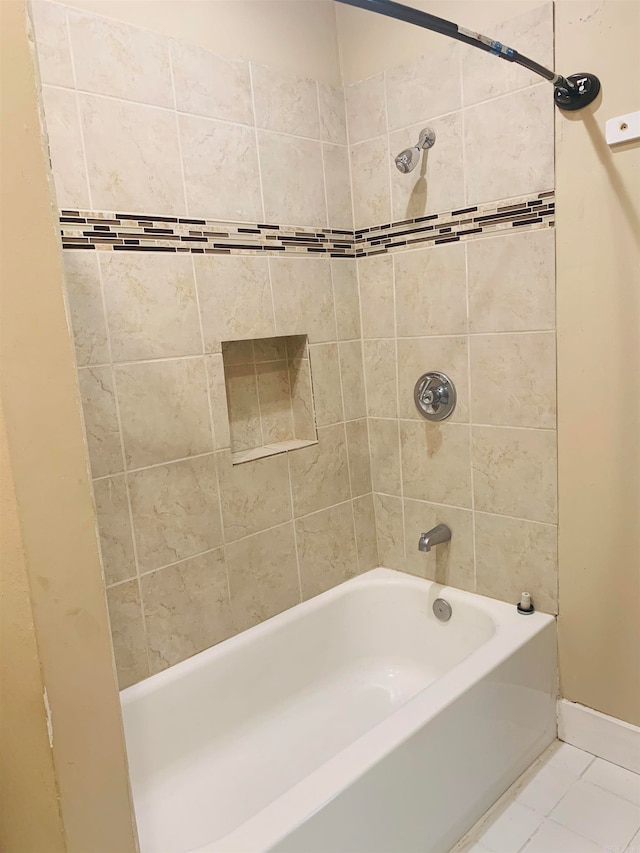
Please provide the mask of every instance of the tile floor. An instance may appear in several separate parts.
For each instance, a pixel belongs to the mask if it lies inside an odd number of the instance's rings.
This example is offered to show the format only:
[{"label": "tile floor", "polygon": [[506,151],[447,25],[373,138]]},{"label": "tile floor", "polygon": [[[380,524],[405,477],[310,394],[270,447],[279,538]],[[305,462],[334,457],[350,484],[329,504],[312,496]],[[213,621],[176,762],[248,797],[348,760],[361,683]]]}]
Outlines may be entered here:
[{"label": "tile floor", "polygon": [[640,776],[560,741],[555,741],[542,755],[511,787],[456,846],[451,853],[567,853],[640,853]]}]

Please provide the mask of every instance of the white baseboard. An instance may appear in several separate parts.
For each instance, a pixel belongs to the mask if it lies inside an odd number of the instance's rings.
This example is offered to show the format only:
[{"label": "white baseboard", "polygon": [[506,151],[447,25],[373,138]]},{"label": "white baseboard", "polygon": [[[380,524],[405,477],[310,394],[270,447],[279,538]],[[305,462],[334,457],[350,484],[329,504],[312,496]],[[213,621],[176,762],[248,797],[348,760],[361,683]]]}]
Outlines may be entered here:
[{"label": "white baseboard", "polygon": [[557,704],[558,734],[559,739],[613,763],[640,774],[640,728],[582,705],[561,698]]}]

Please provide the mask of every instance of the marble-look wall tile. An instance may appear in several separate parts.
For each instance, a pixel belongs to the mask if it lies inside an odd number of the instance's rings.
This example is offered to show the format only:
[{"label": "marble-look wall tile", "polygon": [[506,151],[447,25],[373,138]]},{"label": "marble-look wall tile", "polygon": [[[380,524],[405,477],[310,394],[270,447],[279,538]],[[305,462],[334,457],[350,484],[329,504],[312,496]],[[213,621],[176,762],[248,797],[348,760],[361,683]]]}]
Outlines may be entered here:
[{"label": "marble-look wall tile", "polygon": [[344,415],[347,420],[366,417],[365,383],[364,378],[362,345],[361,341],[348,341],[339,343],[340,368],[344,401]]},{"label": "marble-look wall tile", "polygon": [[353,508],[355,524],[358,567],[360,573],[368,571],[379,566],[379,560],[378,556],[373,495],[370,493],[353,500]]},{"label": "marble-look wall tile", "polygon": [[470,332],[535,331],[553,329],[555,322],[555,233],[553,229],[543,229],[467,242]]},{"label": "marble-look wall tile", "polygon": [[210,219],[233,220],[257,222],[264,216],[260,191],[260,176],[256,146],[255,134],[252,128],[190,115],[178,116],[188,211],[190,215]]},{"label": "marble-look wall tile", "polygon": [[364,418],[359,420],[350,421],[345,424],[347,440],[348,457],[352,496],[362,496],[372,491],[371,470],[371,461],[369,449],[368,421]]},{"label": "marble-look wall tile", "polygon": [[401,253],[394,256],[396,313],[397,333],[399,337],[412,336],[447,335],[467,333],[466,271],[465,250],[463,245],[451,244]]},{"label": "marble-look wall tile", "polygon": [[397,408],[398,402],[396,344],[394,340],[372,340],[363,341],[364,365],[366,384],[367,411],[368,417],[381,418],[396,418],[398,414]]},{"label": "marble-look wall tile", "polygon": [[275,333],[275,326],[268,265],[267,258],[236,255],[232,256],[195,256],[194,261],[205,345],[206,351],[215,351],[220,341],[271,336]]},{"label": "marble-look wall tile", "polygon": [[170,48],[177,110],[188,113],[245,124],[253,124],[253,111],[249,65],[246,61],[226,58],[198,46],[177,40],[171,40]]},{"label": "marble-look wall tile", "polygon": [[241,364],[225,367],[225,373],[227,404],[231,442],[231,446],[234,452],[251,449],[264,444],[258,399],[257,377],[254,364]]},{"label": "marble-look wall tile", "polygon": [[341,424],[318,428],[318,444],[300,449],[289,455],[289,461],[294,509],[294,516],[298,517],[348,500],[351,496],[350,490],[346,443],[344,428]]},{"label": "marble-look wall tile", "polygon": [[291,397],[291,405],[294,428],[294,435],[296,439],[313,441],[317,439],[315,414],[314,410],[310,367],[308,359],[295,359],[290,361],[289,376],[289,382]]},{"label": "marble-look wall tile", "polygon": [[65,7],[45,0],[32,0],[31,6],[36,36],[36,43],[39,69],[42,83],[73,88],[74,82],[70,46],[68,38]]},{"label": "marble-look wall tile", "polygon": [[79,385],[84,419],[84,425],[92,476],[99,477],[123,471],[123,461],[112,373],[110,367],[93,367],[78,370]]},{"label": "marble-look wall tile", "polygon": [[321,139],[326,142],[344,145],[347,143],[345,101],[344,89],[324,82],[318,82],[318,91],[320,118],[320,127]]},{"label": "marble-look wall tile", "polygon": [[343,421],[344,417],[340,371],[340,365],[338,357],[338,346],[334,343],[329,344],[313,345],[309,347],[309,353],[311,368],[316,422],[319,427]]},{"label": "marble-look wall tile", "polygon": [[470,341],[471,385],[473,418],[476,423],[508,426],[554,428],[556,423],[556,357],[554,332],[471,336]]},{"label": "marble-look wall tile", "polygon": [[270,444],[293,439],[294,433],[289,376],[289,363],[285,360],[255,365],[258,387],[258,396],[263,444]]},{"label": "marble-look wall tile", "polygon": [[191,258],[185,255],[171,256],[146,253],[132,256],[105,252],[100,254],[100,263],[113,358],[115,362],[198,354],[202,352],[202,342]]},{"label": "marble-look wall tile", "polygon": [[167,565],[215,548],[222,544],[222,536],[214,457],[213,454],[150,468],[128,474],[128,480],[139,567],[141,573]]},{"label": "marble-look wall tile", "polygon": [[43,85],[42,94],[45,112],[45,118],[57,203],[60,207],[81,208],[90,208],[91,204],[87,174],[84,158],[82,138],[76,96],[74,92]]},{"label": "marble-look wall tile", "polygon": [[229,421],[229,415],[227,405],[223,358],[221,354],[213,354],[205,357],[205,364],[207,376],[214,437],[214,445],[216,450],[229,449],[231,445]]},{"label": "marble-look wall tile", "polygon": [[144,362],[115,366],[116,381],[125,452],[128,467],[135,468],[166,462],[213,451],[210,421],[207,382],[203,358],[186,358],[154,362]]},{"label": "marble-look wall tile", "polygon": [[315,81],[295,76],[276,68],[252,63],[251,69],[255,107],[256,126],[264,129],[316,139],[320,139],[320,128],[317,87]]},{"label": "marble-look wall tile", "polygon": [[402,451],[402,464],[404,495],[408,498],[462,507],[472,507],[471,492],[469,426],[461,424],[400,421],[400,428]]},{"label": "marble-look wall tile", "polygon": [[[467,203],[472,204],[550,190],[554,185],[554,99],[549,97],[547,82],[525,90],[465,109],[465,158]],[[511,118],[505,122],[506,114]]]},{"label": "marble-look wall tile", "polygon": [[327,214],[321,146],[320,142],[262,130],[257,132],[264,203],[264,215],[267,222],[304,226],[327,226]]},{"label": "marble-look wall tile", "polygon": [[361,337],[360,307],[356,260],[332,259],[330,263],[334,297],[338,340],[353,340]]},{"label": "marble-look wall tile", "polygon": [[417,117],[426,122],[438,116],[461,109],[462,101],[460,74],[460,56],[462,52],[455,44],[446,49],[420,58],[404,65],[391,68],[386,74],[387,109],[390,131],[416,124]]},{"label": "marble-look wall tile", "polygon": [[276,257],[269,260],[271,272],[277,335],[308,335],[309,343],[322,343],[336,340],[336,327],[330,266],[326,260],[305,258],[288,258]]},{"label": "marble-look wall tile", "polygon": [[403,174],[391,165],[392,219],[396,221],[464,207],[465,197],[465,185],[464,181],[462,115],[460,111],[389,134],[391,159],[405,149],[416,144],[421,130],[427,125],[437,133],[434,147],[423,152],[419,168],[408,174]]},{"label": "marble-look wall tile", "polygon": [[[287,459],[284,454],[276,455],[255,460],[248,464],[232,466],[229,453],[217,453],[217,459],[225,541],[227,543],[283,523],[292,518]],[[291,456],[296,456],[305,451],[300,450]]]},{"label": "marble-look wall tile", "polygon": [[175,115],[166,110],[92,95],[78,94],[92,203],[94,209],[121,211],[160,211],[166,215],[182,215],[186,214],[178,138]]},{"label": "marble-look wall tile", "polygon": [[152,674],[162,670],[222,641],[234,634],[225,561],[222,549],[217,549],[169,567],[159,569],[141,578],[141,585],[148,641],[150,670]]},{"label": "marble-look wall tile", "polygon": [[245,340],[232,340],[221,343],[221,349],[223,356],[225,366],[249,365],[253,365],[255,361],[254,352],[254,341],[250,339]]},{"label": "marble-look wall tile", "polygon": [[399,571],[404,570],[405,562],[405,551],[403,517],[403,502],[400,497],[377,493],[373,495],[376,522],[377,542],[379,565]]},{"label": "marble-look wall tile", "polygon": [[93,489],[99,533],[101,556],[105,582],[107,586],[134,577],[136,573],[136,564],[133,543],[128,500],[124,475],[99,479],[93,483]]},{"label": "marble-look wall tile", "polygon": [[448,423],[469,422],[469,383],[468,360],[468,341],[466,336],[439,337],[399,339],[397,343],[399,371],[398,383],[399,409],[400,418],[423,422],[423,418],[416,408],[414,400],[414,386],[421,375],[427,371],[434,370],[442,372],[451,378],[456,388],[457,400],[455,409],[447,420]]},{"label": "marble-look wall tile", "polygon": [[[472,511],[431,504],[420,501],[404,499],[404,514],[406,549],[406,571],[421,577],[433,580],[439,583],[470,591],[474,591],[474,556]],[[421,534],[439,524],[447,524],[453,533],[450,542],[437,546],[426,553],[418,551],[418,542]]]},{"label": "marble-look wall tile", "polygon": [[358,259],[357,265],[360,295],[362,322],[362,332],[364,338],[390,338],[395,336],[393,259],[390,255]]},{"label": "marble-look wall tile", "polygon": [[353,222],[352,201],[348,150],[345,146],[325,144],[322,147],[325,177],[328,219],[332,228],[343,229],[353,229]]},{"label": "marble-look wall tile", "polygon": [[137,580],[131,580],[107,589],[107,599],[113,648],[117,671],[119,688],[123,689],[145,678],[150,674],[148,664],[146,638],[139,589]]},{"label": "marble-look wall tile", "polygon": [[401,495],[402,491],[400,460],[400,448],[398,430],[398,421],[394,419],[387,419],[369,418],[369,441],[370,445],[372,482],[374,492],[382,492],[394,495]]},{"label": "marble-look wall tile", "polygon": [[350,146],[350,151],[353,203],[354,209],[354,225],[356,229],[390,222],[392,218],[390,191],[390,155],[388,137],[383,136]]},{"label": "marble-look wall tile", "polygon": [[110,359],[107,330],[104,312],[97,256],[68,251],[63,251],[63,257],[66,291],[74,340],[77,365],[82,366],[107,363]]},{"label": "marble-look wall tile", "polygon": [[549,613],[557,613],[558,600],[557,551],[557,529],[555,525],[538,523],[477,512],[475,520],[477,565],[477,592],[515,604],[520,598],[522,591],[530,591],[537,609]]},{"label": "marble-look wall tile", "polygon": [[225,549],[229,579],[234,626],[237,631],[244,630],[289,608],[301,601],[295,545],[293,523],[288,523],[226,545]]},{"label": "marble-look wall tile", "polygon": [[557,452],[555,431],[474,426],[472,432],[472,458],[474,473],[474,494],[476,510],[507,515],[542,522],[555,523],[557,515]]},{"label": "marble-look wall tile", "polygon": [[163,107],[174,107],[168,39],[149,30],[129,25],[109,18],[73,10],[68,10],[68,18],[77,87],[86,91]]},{"label": "marble-look wall tile", "polygon": [[[504,61],[495,62],[491,56],[482,52],[466,49],[462,57],[462,77],[465,105],[472,104],[514,91],[539,82],[539,76],[516,64]],[[549,1],[544,4],[503,22],[492,28],[491,37],[507,45],[516,45],[519,52],[524,55],[536,58],[537,62],[549,68],[553,68],[553,4]]]},{"label": "marble-look wall tile", "polygon": [[306,516],[295,522],[299,558],[302,599],[306,600],[356,575],[358,571],[358,566],[353,513],[350,504],[341,504]]},{"label": "marble-look wall tile", "polygon": [[347,121],[349,140],[351,144],[379,136],[387,132],[387,125],[384,74],[377,74],[358,82],[347,86],[345,90],[347,113]]},{"label": "marble-look wall tile", "polygon": [[261,363],[286,360],[289,357],[287,344],[288,342],[288,337],[268,337],[253,340],[254,359],[257,364]]}]

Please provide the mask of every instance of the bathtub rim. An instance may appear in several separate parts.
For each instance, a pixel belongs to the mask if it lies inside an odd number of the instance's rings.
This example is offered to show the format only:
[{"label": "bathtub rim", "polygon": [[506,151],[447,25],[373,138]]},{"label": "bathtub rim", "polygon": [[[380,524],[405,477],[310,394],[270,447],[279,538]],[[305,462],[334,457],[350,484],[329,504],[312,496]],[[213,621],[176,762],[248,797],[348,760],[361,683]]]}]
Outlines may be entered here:
[{"label": "bathtub rim", "polygon": [[[301,618],[331,600],[344,594],[346,588],[366,585],[385,586],[389,584],[411,586],[424,593],[426,584],[430,598],[447,597],[455,608],[456,602],[464,602],[481,611],[494,622],[494,633],[468,656],[347,746],[230,832],[193,849],[190,853],[244,853],[248,850],[267,850],[352,784],[368,769],[381,760],[434,718],[541,632],[555,630],[556,616],[537,612],[526,617],[518,614],[514,605],[401,572],[381,567],[366,572],[285,611],[221,643],[121,691],[123,714],[127,705],[181,678],[184,674],[214,665],[216,660],[249,643],[256,642],[279,626]],[[299,821],[291,822],[292,815],[299,816]]]}]

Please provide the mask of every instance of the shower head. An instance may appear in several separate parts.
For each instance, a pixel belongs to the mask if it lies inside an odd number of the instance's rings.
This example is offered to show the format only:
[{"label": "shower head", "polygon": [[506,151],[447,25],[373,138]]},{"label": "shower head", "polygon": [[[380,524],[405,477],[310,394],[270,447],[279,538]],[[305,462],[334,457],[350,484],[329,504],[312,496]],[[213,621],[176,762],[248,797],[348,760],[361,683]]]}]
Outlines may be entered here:
[{"label": "shower head", "polygon": [[420,155],[422,150],[431,148],[434,145],[436,137],[435,132],[430,128],[424,128],[420,133],[418,143],[414,146],[406,149],[396,156],[395,161],[396,166],[401,173],[408,173],[413,171],[420,161]]}]

